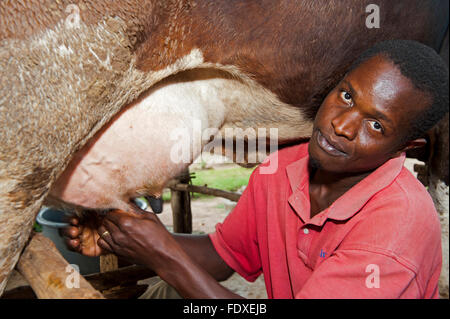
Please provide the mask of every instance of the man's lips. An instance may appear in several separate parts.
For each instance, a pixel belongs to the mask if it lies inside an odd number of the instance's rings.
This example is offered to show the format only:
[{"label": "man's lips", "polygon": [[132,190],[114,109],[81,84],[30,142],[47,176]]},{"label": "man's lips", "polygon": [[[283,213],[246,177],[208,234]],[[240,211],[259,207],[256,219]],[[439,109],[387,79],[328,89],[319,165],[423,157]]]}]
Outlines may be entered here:
[{"label": "man's lips", "polygon": [[330,142],[321,132],[319,129],[317,132],[317,140],[319,147],[327,153],[333,156],[346,156],[347,154],[335,143]]}]

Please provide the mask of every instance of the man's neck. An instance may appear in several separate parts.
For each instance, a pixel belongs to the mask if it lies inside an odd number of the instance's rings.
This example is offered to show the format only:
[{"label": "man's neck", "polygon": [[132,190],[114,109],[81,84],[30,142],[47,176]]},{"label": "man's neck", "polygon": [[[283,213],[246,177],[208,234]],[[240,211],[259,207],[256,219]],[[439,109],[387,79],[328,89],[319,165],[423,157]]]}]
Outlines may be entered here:
[{"label": "man's neck", "polygon": [[311,218],[331,205],[336,200],[351,188],[369,175],[372,171],[361,173],[336,173],[325,171],[319,168],[315,169],[309,168],[310,172],[309,189],[311,205]]},{"label": "man's neck", "polygon": [[320,168],[316,169],[310,168],[310,184],[313,184],[317,186],[321,185],[327,187],[337,190],[344,190],[344,192],[348,190],[369,175],[373,170],[367,172],[359,173],[337,173],[326,171]]}]

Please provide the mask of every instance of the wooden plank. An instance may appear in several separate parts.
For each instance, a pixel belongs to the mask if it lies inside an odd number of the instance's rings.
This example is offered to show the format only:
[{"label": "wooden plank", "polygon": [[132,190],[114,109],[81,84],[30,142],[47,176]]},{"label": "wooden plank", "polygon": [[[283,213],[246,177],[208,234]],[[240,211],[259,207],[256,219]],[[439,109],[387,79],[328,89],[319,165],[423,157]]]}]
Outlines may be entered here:
[{"label": "wooden plank", "polygon": [[[140,291],[144,288],[140,287],[135,289],[129,287],[136,286],[137,281],[156,276],[156,273],[149,269],[142,266],[132,265],[109,272],[86,275],[85,278],[95,289],[104,292],[104,297],[108,298],[116,298],[120,295],[124,298],[133,298],[131,295],[133,291]],[[17,298],[21,299],[36,298],[31,286],[27,285],[14,288],[5,292],[1,298],[6,299],[10,299]],[[125,287],[119,287],[121,286],[127,286]]]},{"label": "wooden plank", "polygon": [[[103,291],[103,296],[107,299],[135,299],[142,295],[147,289],[149,285],[130,285],[132,286],[120,287],[116,287]],[[5,292],[0,299],[35,299],[37,298],[35,294],[30,286],[21,286]]]},{"label": "wooden plank", "polygon": [[104,299],[103,295],[98,291],[94,289],[90,283],[82,276],[72,268],[59,252],[52,241],[41,234],[35,234],[25,249],[18,262],[17,269],[29,283],[38,298],[63,299]]},{"label": "wooden plank", "polygon": [[0,299],[37,299],[36,294],[35,294],[30,286],[20,286],[4,292]]},{"label": "wooden plank", "polygon": [[156,276],[156,273],[146,267],[134,265],[121,268],[117,270],[103,273],[91,274],[84,277],[95,289],[100,290],[104,290],[112,288],[121,285],[129,285],[143,279],[146,279],[151,277]]},{"label": "wooden plank", "polygon": [[120,287],[109,290],[103,291],[104,296],[108,299],[136,299],[140,296],[147,290],[148,286],[149,285],[132,285],[134,286]]},{"label": "wooden plank", "polygon": [[[85,278],[95,289],[102,292],[105,298],[112,299],[116,299],[121,298],[125,299],[134,298],[143,293],[144,285],[135,285],[140,280],[141,280],[156,276],[156,273],[149,269],[142,266],[132,265],[108,272],[86,275]],[[4,299],[33,299],[37,297],[29,285],[18,286],[4,292],[1,298]]]}]

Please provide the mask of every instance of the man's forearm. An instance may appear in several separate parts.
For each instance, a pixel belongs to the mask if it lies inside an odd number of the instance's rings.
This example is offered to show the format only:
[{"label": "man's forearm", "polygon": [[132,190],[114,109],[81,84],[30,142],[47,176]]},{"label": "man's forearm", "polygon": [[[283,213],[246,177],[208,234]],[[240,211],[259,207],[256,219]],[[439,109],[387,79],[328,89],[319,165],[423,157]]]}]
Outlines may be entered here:
[{"label": "man's forearm", "polygon": [[[207,271],[186,253],[183,248],[183,251],[177,253],[175,259],[171,260],[158,274],[161,278],[174,288],[183,298],[206,299],[212,298],[223,299],[229,299],[244,298],[235,294],[223,286]],[[181,240],[182,243],[186,241]]]},{"label": "man's forearm", "polygon": [[175,234],[173,234],[174,237],[179,244],[191,259],[208,273],[217,281],[222,281],[228,279],[234,272],[223,260],[218,254],[212,244],[208,235]]}]

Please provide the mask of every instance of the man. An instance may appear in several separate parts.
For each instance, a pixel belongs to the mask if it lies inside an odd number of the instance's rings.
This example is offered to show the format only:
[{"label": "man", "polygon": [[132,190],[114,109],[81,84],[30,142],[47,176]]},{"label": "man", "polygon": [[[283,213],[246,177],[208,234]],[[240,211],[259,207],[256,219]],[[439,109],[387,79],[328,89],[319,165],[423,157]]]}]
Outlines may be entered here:
[{"label": "man", "polygon": [[441,242],[439,220],[431,199],[424,187],[403,166],[405,151],[426,145],[422,135],[448,112],[448,71],[440,58],[433,50],[416,42],[395,40],[381,43],[368,50],[357,60],[343,79],[326,97],[317,114],[310,142],[284,149],[271,155],[268,160],[278,155],[278,170],[273,174],[261,174],[259,167],[255,170],[238,204],[213,234],[201,236],[170,234],[155,215],[138,212],[109,212],[89,245],[82,237],[90,230],[75,219],[66,231],[68,245],[75,250],[86,253],[94,248],[96,254],[108,251],[151,268],[183,298],[234,298],[239,297],[219,284],[235,271],[251,282],[263,273],[269,298],[438,298],[438,281],[441,269]]}]

